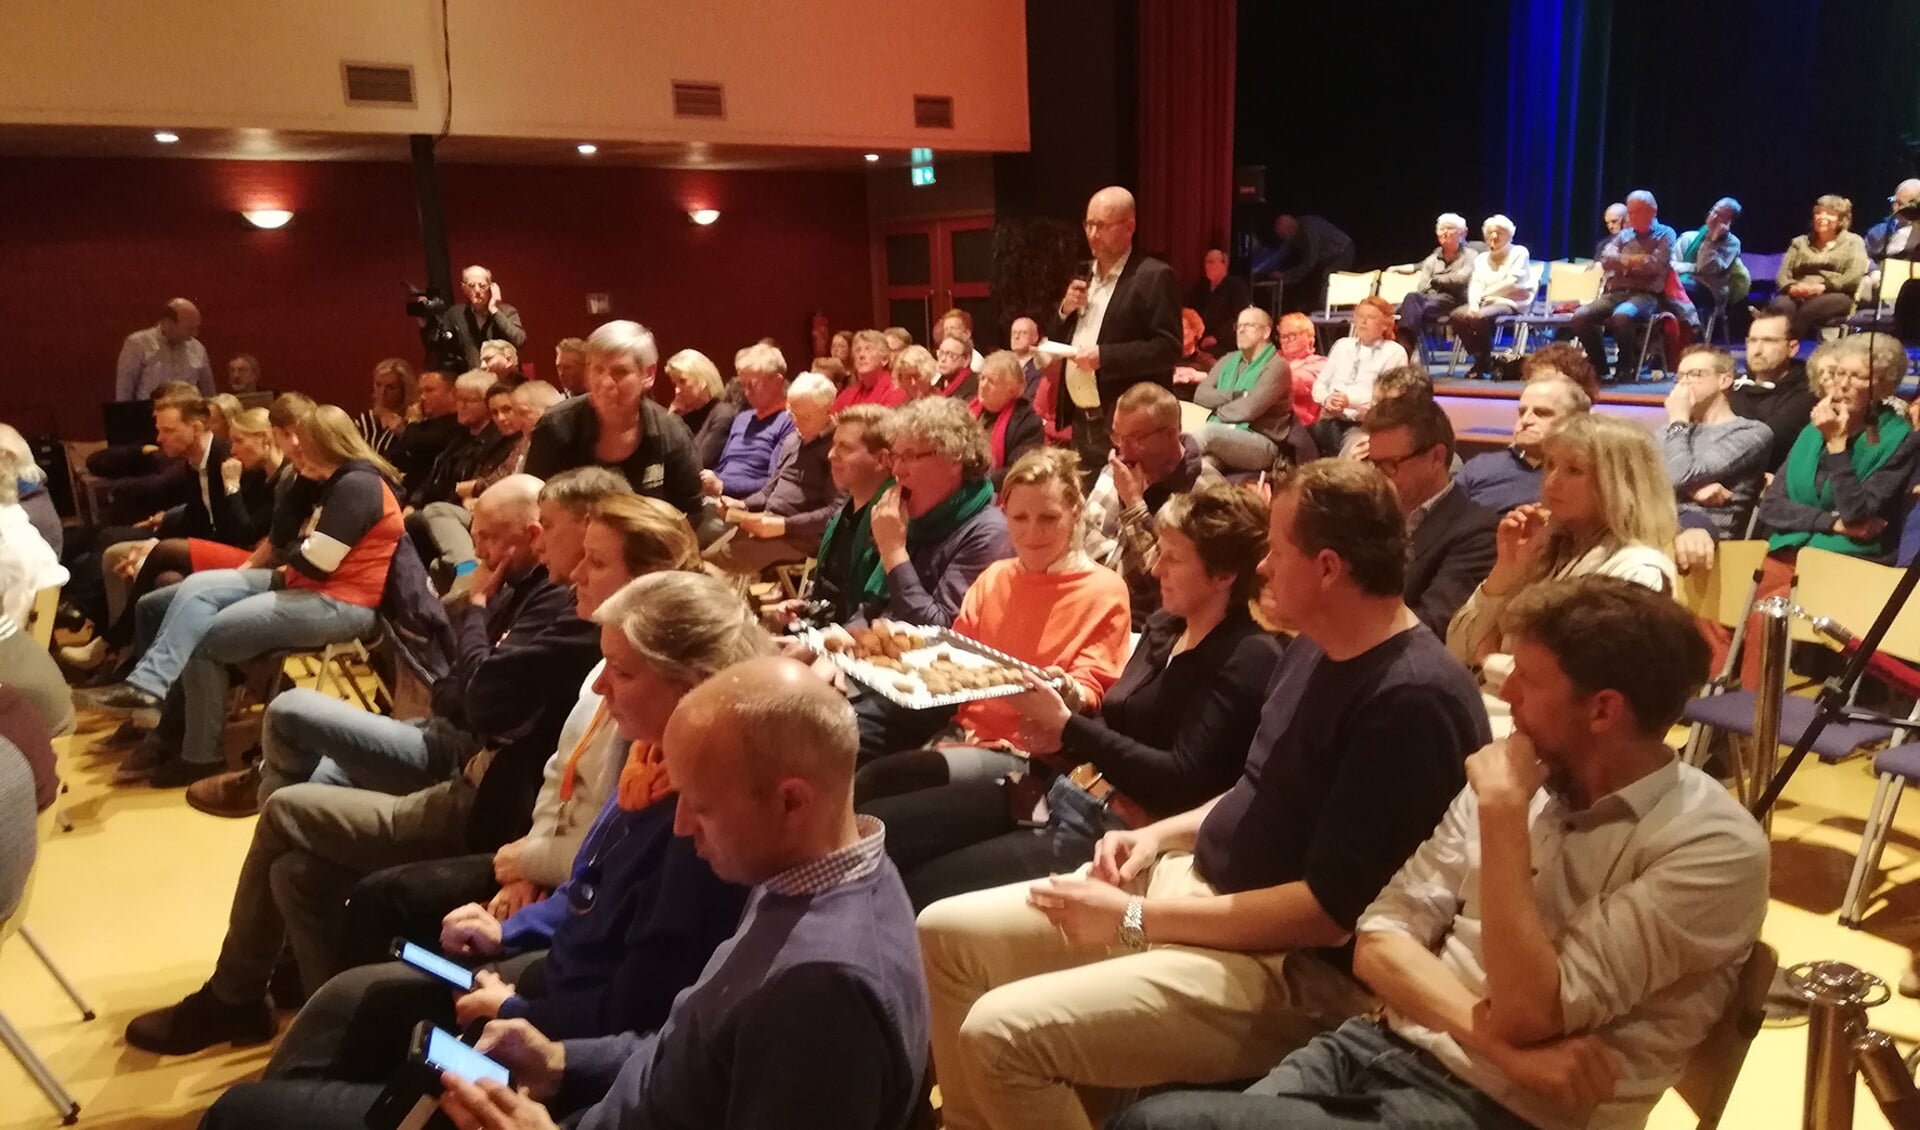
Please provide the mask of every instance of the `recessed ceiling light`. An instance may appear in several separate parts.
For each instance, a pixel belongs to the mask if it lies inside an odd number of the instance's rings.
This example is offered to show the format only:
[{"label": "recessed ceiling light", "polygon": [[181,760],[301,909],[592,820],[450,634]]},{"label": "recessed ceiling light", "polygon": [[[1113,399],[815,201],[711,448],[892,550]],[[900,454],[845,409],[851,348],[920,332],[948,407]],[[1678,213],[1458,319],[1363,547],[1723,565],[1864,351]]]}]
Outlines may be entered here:
[{"label": "recessed ceiling light", "polygon": [[162,144],[170,144],[177,143],[180,139],[178,135],[170,131],[158,131],[153,135],[155,141]]},{"label": "recessed ceiling light", "polygon": [[864,157],[865,161],[869,163],[877,163],[880,159],[880,155],[877,153],[867,153]]},{"label": "recessed ceiling light", "polygon": [[711,225],[720,218],[720,211],[709,208],[689,210],[688,215],[691,221],[696,225],[705,226]]},{"label": "recessed ceiling light", "polygon": [[592,143],[580,143],[576,147],[578,153],[583,156],[594,156],[598,151],[598,146]]}]

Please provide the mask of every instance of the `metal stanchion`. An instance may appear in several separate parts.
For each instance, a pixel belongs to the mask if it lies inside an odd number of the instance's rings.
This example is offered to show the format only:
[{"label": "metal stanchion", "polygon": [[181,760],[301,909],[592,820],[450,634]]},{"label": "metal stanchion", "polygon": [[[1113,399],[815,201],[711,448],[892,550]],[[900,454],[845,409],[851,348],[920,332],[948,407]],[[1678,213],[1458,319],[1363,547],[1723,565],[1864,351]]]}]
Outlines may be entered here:
[{"label": "metal stanchion", "polygon": [[1854,1044],[1867,1032],[1865,1011],[1890,999],[1890,991],[1882,979],[1839,961],[1820,961],[1797,964],[1786,971],[1786,984],[1809,1004],[1809,1025],[1803,1106],[1803,1130],[1850,1130],[1853,1124],[1855,1077],[1858,1067]]},{"label": "metal stanchion", "polygon": [[[1786,692],[1791,619],[1802,612],[1785,597],[1771,597],[1755,603],[1753,613],[1759,623],[1760,676],[1756,688],[1754,727],[1749,755],[1742,761],[1736,776],[1741,804],[1751,806],[1774,773],[1777,763],[1783,697]],[[1771,835],[1771,811],[1760,815],[1763,828]]]}]

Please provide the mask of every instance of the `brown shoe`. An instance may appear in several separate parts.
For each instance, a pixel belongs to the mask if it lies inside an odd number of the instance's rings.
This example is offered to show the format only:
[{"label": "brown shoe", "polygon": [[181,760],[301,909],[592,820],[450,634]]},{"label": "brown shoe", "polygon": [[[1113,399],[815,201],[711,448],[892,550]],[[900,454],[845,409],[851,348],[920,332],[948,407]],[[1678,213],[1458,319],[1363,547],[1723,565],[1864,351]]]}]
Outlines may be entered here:
[{"label": "brown shoe", "polygon": [[259,811],[260,774],[257,768],[251,766],[241,770],[217,774],[197,781],[187,787],[186,800],[191,807],[208,814],[222,817],[237,818],[254,815]]}]

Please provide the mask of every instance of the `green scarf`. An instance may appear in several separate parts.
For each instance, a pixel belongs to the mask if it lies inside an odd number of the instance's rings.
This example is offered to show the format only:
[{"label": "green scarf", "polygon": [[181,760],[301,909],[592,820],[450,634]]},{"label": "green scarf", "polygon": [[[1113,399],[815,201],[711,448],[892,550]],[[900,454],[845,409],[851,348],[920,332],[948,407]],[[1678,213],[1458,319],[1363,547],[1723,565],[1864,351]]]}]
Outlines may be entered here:
[{"label": "green scarf", "polygon": [[[886,604],[889,598],[885,572],[870,530],[871,501],[854,515],[850,524],[842,525],[840,512],[829,518],[817,559],[827,560],[836,536],[854,537],[849,580],[849,605],[858,610]],[[908,521],[907,546],[909,553],[942,540],[993,502],[994,492],[991,481],[983,480],[970,485],[964,483],[947,498],[926,513]],[[875,500],[897,484],[891,479],[875,494]]]},{"label": "green scarf", "polygon": [[[1786,463],[1785,472],[1788,497],[1795,502],[1832,511],[1837,495],[1830,481],[1817,484],[1817,471],[1825,452],[1825,437],[1810,424],[1797,438]],[[1891,459],[1912,428],[1901,414],[1876,405],[1877,441],[1870,441],[1865,431],[1849,444],[1848,455],[1855,477],[1863,482]],[[1839,533],[1819,533],[1792,531],[1773,534],[1769,539],[1769,551],[1810,546],[1845,554],[1858,555],[1875,551],[1880,543],[1864,544]]]},{"label": "green scarf", "polygon": [[[1274,356],[1277,347],[1268,342],[1251,361],[1246,361],[1243,352],[1236,350],[1229,361],[1217,384],[1218,388],[1236,398],[1252,389],[1264,367]],[[1242,422],[1232,426],[1245,430],[1251,427],[1250,422]],[[1210,415],[1209,422],[1219,422],[1217,411]]]}]

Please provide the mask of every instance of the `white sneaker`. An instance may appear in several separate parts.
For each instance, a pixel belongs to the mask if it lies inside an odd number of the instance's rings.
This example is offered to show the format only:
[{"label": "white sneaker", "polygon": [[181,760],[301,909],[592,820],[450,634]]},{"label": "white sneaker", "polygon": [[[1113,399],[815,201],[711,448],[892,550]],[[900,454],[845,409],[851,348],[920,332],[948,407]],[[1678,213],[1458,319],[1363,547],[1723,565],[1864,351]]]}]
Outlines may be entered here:
[{"label": "white sneaker", "polygon": [[61,647],[59,653],[60,659],[69,667],[83,671],[95,669],[105,660],[107,653],[107,645],[103,637],[97,636],[85,645]]}]

